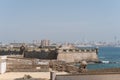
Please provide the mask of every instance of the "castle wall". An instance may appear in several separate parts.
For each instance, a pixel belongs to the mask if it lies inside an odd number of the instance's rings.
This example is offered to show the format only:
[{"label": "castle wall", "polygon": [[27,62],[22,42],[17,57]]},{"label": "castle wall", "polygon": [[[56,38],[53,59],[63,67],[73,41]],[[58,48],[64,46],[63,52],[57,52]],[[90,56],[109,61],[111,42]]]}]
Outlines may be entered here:
[{"label": "castle wall", "polygon": [[63,51],[59,52],[59,53],[57,57],[57,60],[61,60],[59,61],[63,60],[61,61],[72,62],[79,62],[83,60],[88,61],[98,61],[98,56],[96,52],[97,51],[84,51],[80,52],[76,51],[71,51],[73,52],[68,51],[66,52]]},{"label": "castle wall", "polygon": [[57,59],[57,54],[56,50],[42,50],[40,51],[32,51],[28,52],[27,50],[24,54],[26,55],[24,57],[28,58],[32,58],[45,59]]},{"label": "castle wall", "polygon": [[48,58],[48,54],[50,53],[44,51],[40,52],[41,51],[37,52],[39,51],[30,51],[32,52],[27,52],[23,53],[26,55],[23,57],[30,58],[34,58],[43,59],[47,59]]}]

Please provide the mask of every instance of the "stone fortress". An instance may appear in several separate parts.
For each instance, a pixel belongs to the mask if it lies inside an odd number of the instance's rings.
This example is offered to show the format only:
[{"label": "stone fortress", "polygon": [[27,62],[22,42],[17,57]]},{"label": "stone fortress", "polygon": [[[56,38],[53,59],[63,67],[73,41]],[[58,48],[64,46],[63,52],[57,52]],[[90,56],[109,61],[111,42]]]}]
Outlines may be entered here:
[{"label": "stone fortress", "polygon": [[64,45],[60,46],[49,46],[39,47],[33,48],[22,46],[15,48],[17,47],[9,48],[10,49],[5,48],[1,48],[0,51],[0,55],[6,55],[10,56],[14,55],[12,56],[17,55],[23,55],[24,58],[35,58],[40,59],[51,60],[64,61],[69,63],[70,62],[79,62],[85,60],[83,61],[92,62],[97,62],[99,60],[98,57],[98,49],[96,48],[77,48],[73,46],[67,46]]},{"label": "stone fortress", "polygon": [[69,62],[79,62],[83,61],[92,62],[97,62],[98,60],[98,49],[96,48],[78,48],[72,47],[74,48],[68,48],[64,49],[64,46],[63,48],[59,48],[57,52],[58,52],[57,59],[57,60]]},{"label": "stone fortress", "polygon": [[57,71],[64,71],[71,72],[75,71],[79,72],[79,68],[77,68],[71,64],[75,63],[79,63],[79,65],[82,61],[91,62],[97,62],[99,61],[98,56],[98,49],[96,48],[77,48],[73,46],[69,45],[69,46],[64,45],[60,46],[52,46],[36,47],[32,47],[32,48],[25,46],[22,45],[18,47],[8,48],[3,48],[3,46],[0,50],[0,54],[3,55],[7,55],[8,59],[7,60],[7,71],[9,72],[20,71],[18,72],[25,71],[35,71],[39,72],[44,71],[42,72],[50,71],[50,69]]}]

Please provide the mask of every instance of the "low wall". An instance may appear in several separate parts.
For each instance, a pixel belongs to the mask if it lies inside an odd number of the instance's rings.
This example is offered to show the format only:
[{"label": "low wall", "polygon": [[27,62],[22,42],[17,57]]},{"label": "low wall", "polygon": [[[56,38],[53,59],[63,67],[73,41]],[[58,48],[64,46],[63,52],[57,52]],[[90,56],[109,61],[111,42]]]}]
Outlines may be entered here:
[{"label": "low wall", "polygon": [[120,80],[120,74],[104,74],[106,75],[102,74],[104,75],[68,75],[64,76],[66,75],[61,76],[61,75],[56,76],[55,80]]},{"label": "low wall", "polygon": [[41,61],[38,59],[20,59],[12,58],[8,58],[7,63],[7,72],[44,72],[49,71],[49,62],[47,61]]},{"label": "low wall", "polygon": [[120,74],[118,73],[113,73],[115,74],[111,73],[101,73],[95,74],[97,73],[93,74],[71,74],[59,75],[61,74],[57,75],[56,72],[51,72],[50,76],[51,80],[120,80]]}]

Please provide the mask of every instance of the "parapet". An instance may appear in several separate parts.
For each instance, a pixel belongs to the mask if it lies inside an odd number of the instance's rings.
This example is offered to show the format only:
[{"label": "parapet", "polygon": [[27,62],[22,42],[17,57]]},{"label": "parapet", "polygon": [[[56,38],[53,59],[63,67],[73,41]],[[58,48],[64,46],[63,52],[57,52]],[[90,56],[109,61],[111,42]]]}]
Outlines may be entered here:
[{"label": "parapet", "polygon": [[97,48],[92,48],[86,49],[88,48],[81,49],[75,48],[77,49],[58,49],[58,53],[90,53],[94,52],[97,53],[98,52]]}]

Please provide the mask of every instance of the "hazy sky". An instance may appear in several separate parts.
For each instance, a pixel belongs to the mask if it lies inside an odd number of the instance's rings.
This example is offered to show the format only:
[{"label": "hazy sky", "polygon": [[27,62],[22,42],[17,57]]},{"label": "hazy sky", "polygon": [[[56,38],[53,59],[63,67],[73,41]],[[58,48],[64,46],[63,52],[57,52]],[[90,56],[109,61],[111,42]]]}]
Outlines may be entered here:
[{"label": "hazy sky", "polygon": [[115,36],[116,36],[119,41],[120,39],[120,0],[0,0],[0,41],[5,42],[10,42],[15,40],[18,41],[28,41],[45,39],[49,39],[56,42],[61,41],[67,41],[71,42],[78,41],[86,40],[87,41],[113,41]]}]

